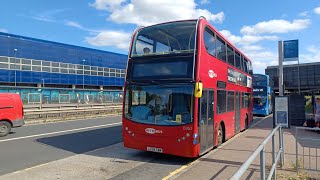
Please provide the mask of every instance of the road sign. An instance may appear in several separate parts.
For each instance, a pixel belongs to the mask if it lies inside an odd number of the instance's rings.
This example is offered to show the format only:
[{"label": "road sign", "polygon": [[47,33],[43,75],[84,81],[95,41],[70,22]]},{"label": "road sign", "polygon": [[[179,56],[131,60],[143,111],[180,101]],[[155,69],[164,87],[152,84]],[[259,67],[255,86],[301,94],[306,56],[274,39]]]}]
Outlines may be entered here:
[{"label": "road sign", "polygon": [[289,41],[284,41],[283,43],[284,53],[284,57],[283,61],[298,61],[299,50],[298,45],[298,40],[287,40]]}]

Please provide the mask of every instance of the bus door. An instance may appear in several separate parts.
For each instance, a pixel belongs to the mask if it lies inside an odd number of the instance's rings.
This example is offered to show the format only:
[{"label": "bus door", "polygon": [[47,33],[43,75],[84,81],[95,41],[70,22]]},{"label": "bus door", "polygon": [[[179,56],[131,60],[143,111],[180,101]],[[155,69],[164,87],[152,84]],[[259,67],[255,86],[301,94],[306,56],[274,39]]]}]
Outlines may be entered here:
[{"label": "bus door", "polygon": [[214,124],[213,120],[214,120],[213,116],[214,104],[214,91],[212,90],[203,90],[203,93],[201,99],[200,97],[199,110],[199,122],[198,126],[199,126],[200,147],[200,153],[204,153],[207,150],[213,147],[214,133],[214,129],[213,124]]},{"label": "bus door", "polygon": [[240,100],[241,96],[240,98],[240,93],[238,92],[236,92],[235,101],[235,130],[237,134],[240,130],[240,109],[241,107]]}]

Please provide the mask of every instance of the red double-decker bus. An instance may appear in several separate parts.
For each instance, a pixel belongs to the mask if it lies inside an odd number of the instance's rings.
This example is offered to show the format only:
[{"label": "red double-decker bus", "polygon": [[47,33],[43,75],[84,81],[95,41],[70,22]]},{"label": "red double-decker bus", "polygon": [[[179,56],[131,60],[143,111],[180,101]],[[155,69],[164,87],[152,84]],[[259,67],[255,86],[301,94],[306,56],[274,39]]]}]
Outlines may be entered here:
[{"label": "red double-decker bus", "polygon": [[170,22],[139,28],[134,32],[129,52],[126,79],[124,91],[123,116],[123,139],[125,147],[143,150],[188,157],[196,157],[203,154],[222,143],[247,127],[252,122],[252,70],[251,61],[215,29],[204,17],[195,20],[190,20]]}]

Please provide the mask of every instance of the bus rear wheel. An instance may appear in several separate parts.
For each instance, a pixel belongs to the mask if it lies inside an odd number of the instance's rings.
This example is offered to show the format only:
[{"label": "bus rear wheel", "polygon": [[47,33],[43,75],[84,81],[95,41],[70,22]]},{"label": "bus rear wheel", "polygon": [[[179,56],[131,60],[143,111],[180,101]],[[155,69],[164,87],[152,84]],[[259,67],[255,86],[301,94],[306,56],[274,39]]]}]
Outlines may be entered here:
[{"label": "bus rear wheel", "polygon": [[245,129],[248,129],[249,128],[248,115],[246,115],[245,124]]},{"label": "bus rear wheel", "polygon": [[218,131],[218,143],[219,147],[223,142],[224,140],[224,131],[222,126],[220,123]]}]

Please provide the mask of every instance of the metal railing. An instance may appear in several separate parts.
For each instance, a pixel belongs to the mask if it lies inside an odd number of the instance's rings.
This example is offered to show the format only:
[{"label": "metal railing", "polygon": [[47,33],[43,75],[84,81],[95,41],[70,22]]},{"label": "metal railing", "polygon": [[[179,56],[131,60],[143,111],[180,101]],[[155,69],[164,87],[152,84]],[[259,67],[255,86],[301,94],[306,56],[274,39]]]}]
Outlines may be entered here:
[{"label": "metal railing", "polygon": [[[269,174],[267,178],[269,180],[273,177],[276,180],[276,171],[277,163],[280,158],[280,165],[281,169],[284,161],[284,154],[283,137],[283,133],[281,125],[276,126],[272,131],[264,140],[247,160],[238,170],[230,179],[233,180],[237,180],[241,178],[242,176],[257,157],[260,153],[260,179],[265,180],[266,173],[265,168],[265,147],[269,140],[272,138],[272,166],[270,170]],[[276,133],[279,128],[279,150],[277,154],[276,153],[275,148],[276,150],[275,139],[275,133]]]},{"label": "metal railing", "polygon": [[[309,134],[307,136],[303,137],[299,137],[298,134],[299,130],[307,130],[316,133],[316,132],[320,133],[320,128],[300,127],[296,127],[295,137],[296,141],[296,166],[295,166],[297,174],[299,170],[299,167],[305,169],[309,170],[318,171],[318,158],[319,160],[318,153],[318,148],[320,148],[320,138],[318,134],[317,134],[314,136],[318,138],[311,137],[313,136]],[[300,139],[301,141],[300,145],[302,146],[302,165],[300,165],[299,161],[298,157],[299,158],[298,142]],[[311,155],[311,148],[314,148],[315,150],[315,154]],[[316,162],[312,164],[314,165],[315,163],[315,168],[311,168],[312,165],[311,164],[312,160]],[[305,155],[305,148],[308,148],[308,155]],[[308,168],[305,168],[305,161],[307,161],[309,165],[308,164]],[[309,157],[307,158],[309,159],[305,160],[305,156]],[[318,143],[315,142],[319,141],[318,142]]]},{"label": "metal railing", "polygon": [[117,111],[121,111],[122,109],[122,104],[118,103],[109,103],[107,104],[93,104],[89,105],[83,104],[84,105],[70,104],[69,104],[47,105],[43,107],[39,108],[38,106],[24,106],[24,114],[25,118],[27,118],[35,115],[40,117],[45,116],[47,119],[49,114],[58,114],[58,116],[62,116],[62,114],[66,114],[83,113],[96,113],[100,112]]}]

